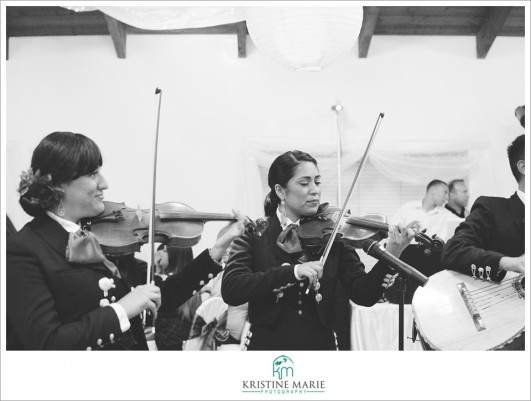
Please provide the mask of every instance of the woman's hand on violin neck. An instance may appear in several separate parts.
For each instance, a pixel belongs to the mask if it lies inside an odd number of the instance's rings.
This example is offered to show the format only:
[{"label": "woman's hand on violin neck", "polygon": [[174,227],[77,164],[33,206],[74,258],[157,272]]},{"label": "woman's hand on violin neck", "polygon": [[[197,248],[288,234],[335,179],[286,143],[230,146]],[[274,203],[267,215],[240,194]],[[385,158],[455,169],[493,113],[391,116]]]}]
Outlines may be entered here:
[{"label": "woman's hand on violin neck", "polygon": [[414,230],[411,227],[400,224],[397,226],[389,225],[389,238],[387,243],[386,250],[394,256],[399,257],[404,249],[408,246],[412,239],[414,238],[415,234]]},{"label": "woman's hand on violin neck", "polygon": [[236,219],[236,221],[228,224],[219,231],[216,242],[214,246],[211,250],[211,256],[216,260],[221,260],[227,249],[233,241],[235,239],[240,236],[244,234],[247,223],[248,224],[251,222],[249,218],[243,215],[236,210],[233,209],[233,213]]},{"label": "woman's hand on violin neck", "polygon": [[310,286],[314,286],[317,282],[323,275],[323,263],[320,261],[311,261],[309,262],[303,263],[296,266],[297,275],[301,279],[308,278],[310,282]]},{"label": "woman's hand on violin neck", "polygon": [[125,296],[116,302],[123,307],[129,319],[138,315],[145,310],[150,310],[155,318],[161,303],[161,296],[160,289],[153,284],[147,284],[138,286]]}]

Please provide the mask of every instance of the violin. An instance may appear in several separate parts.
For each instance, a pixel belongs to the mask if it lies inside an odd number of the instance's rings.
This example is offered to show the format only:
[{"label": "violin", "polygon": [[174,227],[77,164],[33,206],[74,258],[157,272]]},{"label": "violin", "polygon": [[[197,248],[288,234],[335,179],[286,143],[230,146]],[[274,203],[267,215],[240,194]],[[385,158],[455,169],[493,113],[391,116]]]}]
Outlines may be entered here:
[{"label": "violin", "polygon": [[[369,239],[379,242],[388,236],[389,226],[385,215],[373,213],[375,214],[367,214],[361,217],[348,217],[343,225],[339,230],[343,237],[347,239],[358,248],[362,248],[365,241]],[[424,248],[424,253],[429,256],[433,252],[440,253],[444,246],[444,241],[435,234],[431,238],[425,233],[426,229],[422,231],[415,230],[414,238],[417,242],[416,246]]]},{"label": "violin", "polygon": [[[308,254],[315,255],[319,254],[328,240],[339,217],[340,213],[340,208],[323,203],[315,215],[301,219],[301,223],[297,233],[302,245],[303,250]],[[369,214],[359,217],[350,216],[350,212],[346,212],[344,221],[340,225],[334,240],[345,239],[348,243],[357,248],[362,248],[365,241],[370,239],[378,242],[387,237],[389,229],[386,216],[377,213]],[[434,234],[431,238],[423,232],[416,231],[414,236],[417,241],[417,246],[425,248],[424,251],[427,256],[434,252],[441,252],[445,242]]]},{"label": "violin", "polygon": [[[101,214],[84,222],[84,227],[93,233],[98,240],[104,253],[108,255],[117,256],[138,252],[141,246],[149,241],[150,209],[134,209],[128,207],[123,203],[104,201],[105,209]],[[205,213],[198,212],[188,205],[177,202],[168,202],[155,205],[155,211],[154,242],[162,243],[169,247],[192,247],[200,241],[205,222],[210,221],[236,221],[235,217],[231,214]],[[249,221],[245,228],[254,229],[253,221]]]}]

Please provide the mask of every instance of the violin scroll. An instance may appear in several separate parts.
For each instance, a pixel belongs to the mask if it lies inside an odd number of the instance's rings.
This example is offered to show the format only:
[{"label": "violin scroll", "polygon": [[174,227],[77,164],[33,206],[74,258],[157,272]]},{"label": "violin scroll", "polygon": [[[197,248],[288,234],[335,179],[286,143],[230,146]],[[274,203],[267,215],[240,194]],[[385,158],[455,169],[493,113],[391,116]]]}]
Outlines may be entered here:
[{"label": "violin scroll", "polygon": [[433,252],[438,253],[442,252],[445,242],[439,237],[435,234],[430,237],[426,233],[426,228],[420,232],[415,232],[415,238],[417,241],[416,247],[424,247],[424,253],[429,257]]}]

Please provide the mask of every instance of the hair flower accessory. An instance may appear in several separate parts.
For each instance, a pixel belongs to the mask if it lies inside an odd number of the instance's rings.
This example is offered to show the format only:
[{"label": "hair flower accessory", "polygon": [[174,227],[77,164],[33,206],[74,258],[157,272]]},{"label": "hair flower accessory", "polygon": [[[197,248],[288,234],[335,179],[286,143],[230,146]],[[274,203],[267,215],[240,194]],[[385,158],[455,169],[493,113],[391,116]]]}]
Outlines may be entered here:
[{"label": "hair flower accessory", "polygon": [[35,184],[49,188],[54,193],[53,184],[51,174],[41,175],[40,169],[34,173],[31,167],[26,171],[22,171],[20,177],[20,182],[18,191],[21,196],[25,195],[28,191],[31,186]]}]

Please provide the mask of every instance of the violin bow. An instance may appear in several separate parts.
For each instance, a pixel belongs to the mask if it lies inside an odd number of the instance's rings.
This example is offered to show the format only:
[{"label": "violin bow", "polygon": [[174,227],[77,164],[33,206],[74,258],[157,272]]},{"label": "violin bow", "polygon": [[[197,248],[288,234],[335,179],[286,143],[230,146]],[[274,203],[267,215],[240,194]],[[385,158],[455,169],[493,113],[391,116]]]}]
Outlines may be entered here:
[{"label": "violin bow", "polygon": [[154,281],[155,245],[154,238],[155,222],[156,210],[155,212],[156,198],[156,179],[157,161],[158,143],[159,131],[160,115],[162,95],[162,90],[157,87],[154,94],[159,95],[159,100],[154,145],[154,153],[153,174],[152,197],[150,212],[150,222],[148,234],[149,234],[150,250],[150,262],[147,267],[147,283],[151,283]]},{"label": "violin bow", "polygon": [[336,116],[337,136],[337,194],[336,192],[337,199],[336,201],[339,206],[341,198],[341,175],[342,143],[342,136],[340,120],[339,116],[340,112],[343,108],[339,102],[337,104],[332,106],[331,109],[335,112]]},{"label": "violin bow", "polygon": [[381,121],[384,116],[383,112],[378,115],[376,123],[359,166],[353,181],[351,185],[342,207],[340,213],[336,222],[332,233],[328,241],[320,260],[322,263],[324,265],[331,249],[334,239],[339,229],[341,221],[344,215],[347,205],[352,194],[353,190],[368,156],[369,150],[373,142]]}]

